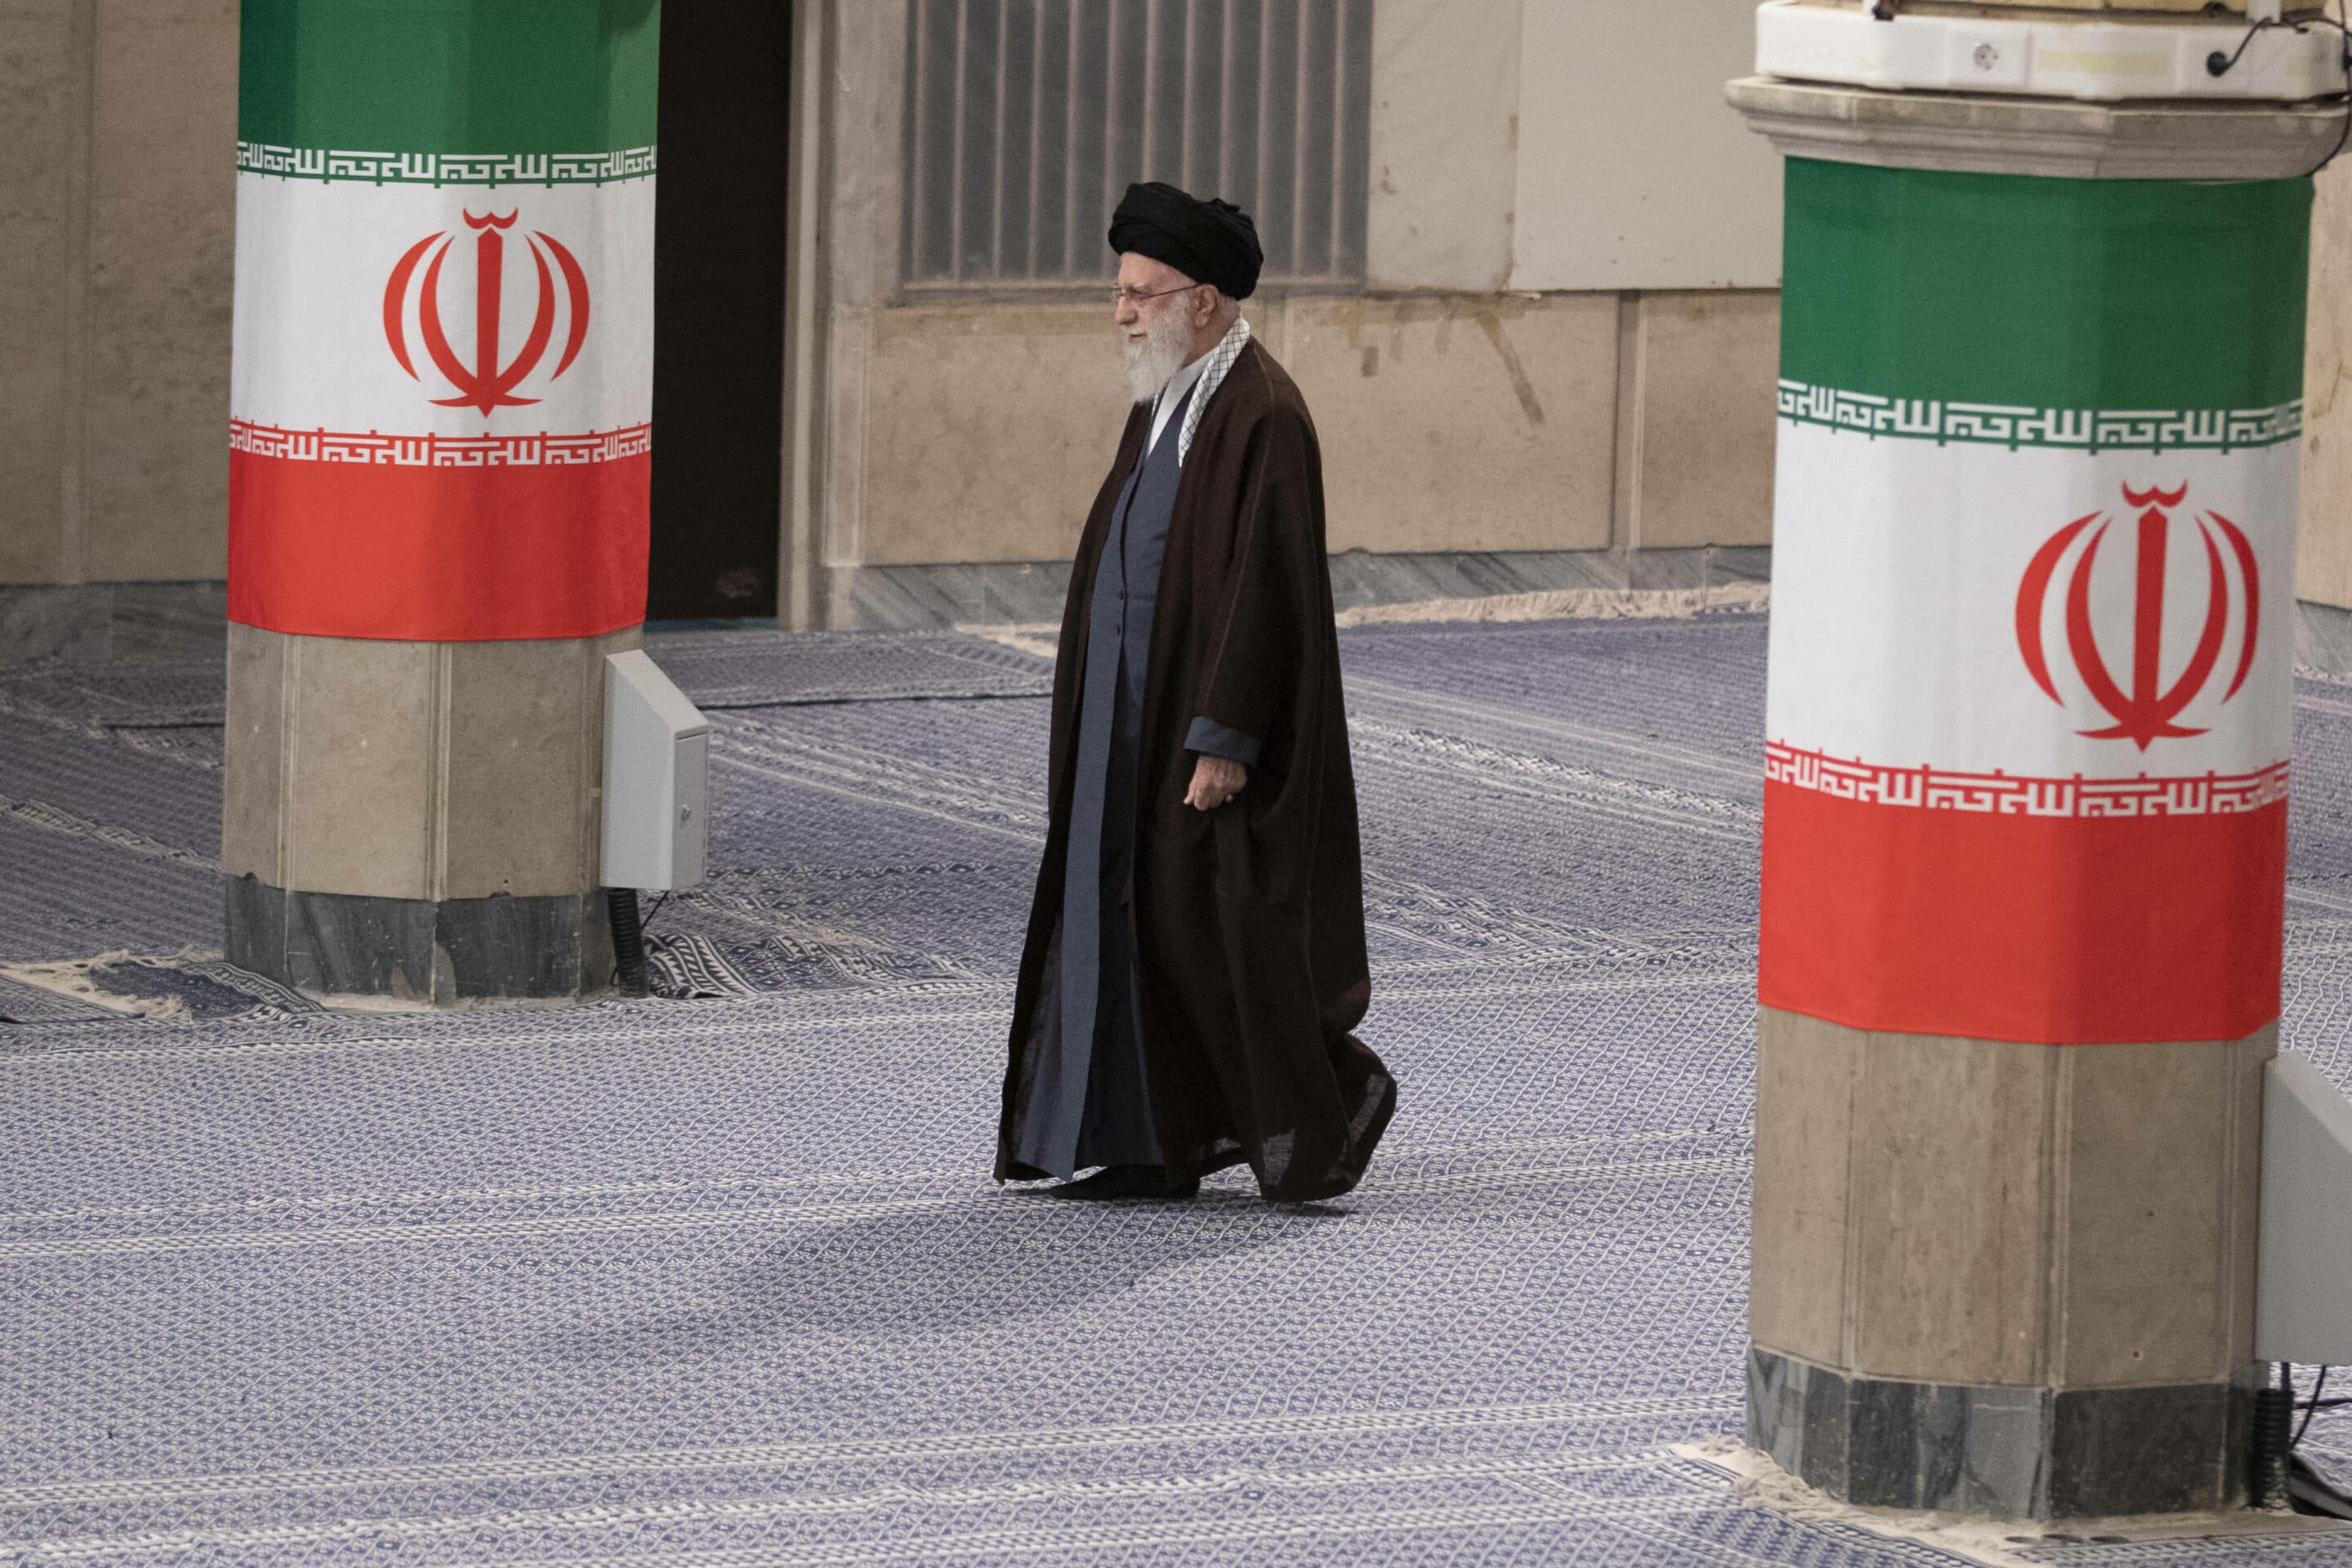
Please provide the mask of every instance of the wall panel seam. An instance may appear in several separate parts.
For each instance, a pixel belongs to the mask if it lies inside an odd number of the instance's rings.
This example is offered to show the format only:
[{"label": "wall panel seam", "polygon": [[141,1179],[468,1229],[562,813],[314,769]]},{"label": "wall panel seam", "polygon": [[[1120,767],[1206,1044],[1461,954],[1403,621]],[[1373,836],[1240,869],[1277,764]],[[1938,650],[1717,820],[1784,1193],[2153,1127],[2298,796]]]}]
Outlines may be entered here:
[{"label": "wall panel seam", "polygon": [[2034,1355],[2028,1372],[2032,1382],[2045,1386],[2060,1385],[2066,1380],[2070,1364],[2072,1316],[2066,1306],[2071,1284],[2072,1153],[2074,1139],[2074,1113],[2075,1055],[2064,1047],[2051,1047],[2042,1053],[2043,1087],[2041,1144],[2041,1212],[2035,1232],[2043,1251],[2036,1305],[2042,1319],[2034,1336]]},{"label": "wall panel seam", "polygon": [[74,0],[68,14],[65,236],[63,263],[62,380],[57,581],[71,584],[86,581],[88,568],[89,338],[89,300],[94,238],[97,121],[99,112],[98,0]]},{"label": "wall panel seam", "polygon": [[297,833],[295,776],[300,744],[299,723],[302,641],[299,637],[254,630],[254,637],[278,638],[278,679],[274,696],[279,707],[277,755],[270,761],[276,773],[272,827],[276,837],[275,869],[278,886],[288,889],[299,888],[297,857],[299,839]]},{"label": "wall panel seam", "polygon": [[1859,1320],[1862,1294],[1856,1286],[1863,1260],[1858,1188],[1861,1177],[1855,1156],[1861,1142],[1864,1080],[1872,1053],[1873,1036],[1831,1025],[1816,1025],[1842,1039],[1846,1066],[1843,1076],[1846,1102],[1843,1122],[1843,1184],[1842,1194],[1841,1276],[1838,1286],[1841,1363],[1850,1373],[1858,1370],[1863,1327]]},{"label": "wall panel seam", "polygon": [[1619,304],[1612,452],[1611,542],[1615,549],[1628,552],[1641,547],[1643,442],[1646,385],[1646,307],[1641,292],[1625,289],[1617,295]]},{"label": "wall panel seam", "polygon": [[453,644],[429,644],[425,771],[426,784],[421,848],[423,856],[422,878],[424,898],[436,902],[448,897],[447,844],[450,784]]}]

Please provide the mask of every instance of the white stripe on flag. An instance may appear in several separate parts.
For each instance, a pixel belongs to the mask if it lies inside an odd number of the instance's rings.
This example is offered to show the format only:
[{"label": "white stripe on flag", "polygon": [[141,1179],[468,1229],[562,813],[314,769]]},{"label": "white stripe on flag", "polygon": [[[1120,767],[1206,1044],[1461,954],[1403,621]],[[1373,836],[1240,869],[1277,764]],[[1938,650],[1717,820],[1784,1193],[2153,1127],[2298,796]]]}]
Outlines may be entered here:
[{"label": "white stripe on flag", "polygon": [[[1783,419],[1779,434],[1768,738],[1786,748],[1876,765],[2059,778],[2250,774],[2285,760],[2290,753],[2293,579],[2298,452],[2294,443],[2241,451],[2089,452],[1881,437]],[[2130,503],[2126,491],[2181,496],[2167,511],[2159,654],[2153,684],[2134,669],[2145,621],[2137,552],[2146,505]],[[2194,693],[2168,724],[2197,735],[2095,738],[2083,731],[2119,727],[2112,692]],[[2020,597],[2038,552],[2070,522],[2095,517],[2053,560],[2032,620],[2056,700],[2038,684],[2020,639]],[[2244,637],[2245,578],[2230,536],[2211,517],[2232,523],[2256,560],[2260,614],[2253,666],[2232,697]],[[2215,559],[2225,614],[2221,645],[2203,679],[2186,687],[2215,590]],[[2069,633],[2068,602],[2094,537],[2099,553],[2083,585],[2092,636],[2088,648]],[[2101,702],[2095,677],[2105,669],[2111,700]]]},{"label": "white stripe on flag", "polygon": [[[237,253],[231,402],[234,417],[264,427],[406,436],[581,434],[641,426],[651,417],[653,179],[607,184],[457,186],[332,183],[245,174],[237,176]],[[463,395],[483,370],[475,324],[479,235],[465,219],[515,215],[501,233],[499,370],[523,357],[543,297],[551,310],[551,335],[506,395],[531,401],[481,409],[436,402]],[[385,323],[386,289],[404,255],[436,233],[451,237],[418,254],[404,291],[397,331],[414,374],[403,369]],[[461,379],[446,375],[428,346],[421,312],[425,275],[436,253],[444,258],[436,297],[437,321]],[[587,297],[586,329],[577,357],[559,374],[576,303],[562,258],[576,261]]]}]

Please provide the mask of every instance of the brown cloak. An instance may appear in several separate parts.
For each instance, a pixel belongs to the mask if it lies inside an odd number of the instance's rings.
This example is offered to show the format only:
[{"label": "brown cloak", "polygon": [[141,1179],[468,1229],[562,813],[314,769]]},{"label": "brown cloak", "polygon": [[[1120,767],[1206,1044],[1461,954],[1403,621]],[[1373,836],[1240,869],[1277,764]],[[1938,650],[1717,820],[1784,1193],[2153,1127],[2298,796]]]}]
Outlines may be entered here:
[{"label": "brown cloak", "polygon": [[[1133,910],[1140,1035],[1154,1123],[1171,1172],[1181,1178],[1247,1161],[1267,1199],[1299,1202],[1339,1195],[1358,1182],[1394,1106],[1395,1086],[1378,1057],[1350,1034],[1370,1002],[1358,827],[1326,552],[1319,447],[1302,396],[1286,373],[1254,341],[1246,344],[1203,411],[1182,469],[1162,560],[1139,734]],[[999,1180],[1045,1177],[1015,1158],[1043,991],[1057,983],[1045,960],[1060,919],[1093,584],[1118,497],[1144,448],[1150,410],[1138,406],[1087,522],[1075,562],[1055,669],[1049,760],[1050,825],[1016,990],[996,1173]],[[1182,742],[1196,715],[1259,739],[1261,752],[1240,795],[1211,814],[1184,805],[1195,761]]]}]

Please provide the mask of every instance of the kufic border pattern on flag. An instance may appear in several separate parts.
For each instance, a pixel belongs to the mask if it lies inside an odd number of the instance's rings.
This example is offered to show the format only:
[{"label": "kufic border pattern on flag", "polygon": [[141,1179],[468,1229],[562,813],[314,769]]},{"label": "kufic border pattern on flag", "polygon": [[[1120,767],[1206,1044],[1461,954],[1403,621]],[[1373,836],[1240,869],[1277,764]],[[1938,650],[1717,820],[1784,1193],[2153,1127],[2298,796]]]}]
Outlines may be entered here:
[{"label": "kufic border pattern on flag", "polygon": [[266,144],[239,141],[236,160],[237,172],[289,178],[372,184],[498,186],[514,184],[603,184],[653,176],[656,172],[656,148],[648,146],[600,153],[448,153],[347,150]]},{"label": "kufic border pattern on flag", "polygon": [[560,436],[541,433],[503,436],[395,435],[288,429],[231,419],[231,453],[297,460],[444,468],[572,466],[646,455],[651,451],[651,426],[647,422],[611,431]]},{"label": "kufic border pattern on flag", "polygon": [[1766,782],[1818,793],[1837,800],[1927,810],[2084,819],[2242,814],[2286,802],[2291,764],[2284,761],[2244,773],[2170,776],[2046,777],[1869,763],[1767,742]]},{"label": "kufic border pattern on flag", "polygon": [[2252,409],[2130,409],[2064,408],[1904,398],[1782,379],[1778,385],[1778,416],[1800,424],[1877,437],[2086,451],[2131,451],[2231,450],[2267,447],[2299,439],[2304,426],[2301,399]]}]

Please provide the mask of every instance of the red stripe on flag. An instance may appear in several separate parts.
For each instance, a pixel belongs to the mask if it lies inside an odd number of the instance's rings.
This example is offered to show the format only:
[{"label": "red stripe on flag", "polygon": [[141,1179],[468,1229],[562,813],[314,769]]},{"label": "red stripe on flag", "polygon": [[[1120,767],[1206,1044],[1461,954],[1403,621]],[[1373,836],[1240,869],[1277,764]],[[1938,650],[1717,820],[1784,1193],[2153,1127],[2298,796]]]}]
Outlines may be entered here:
[{"label": "red stripe on flag", "polygon": [[2061,818],[1857,803],[1781,783],[1766,784],[1759,997],[1764,1005],[1864,1029],[2058,1044],[2228,1039],[2249,1034],[2280,1016],[2286,819],[2284,802],[2248,812],[2116,818]]},{"label": "red stripe on flag", "polygon": [[422,641],[462,641],[597,636],[643,621],[646,596],[650,455],[643,453],[596,462],[463,468],[293,459],[231,450],[228,617],[282,633]]}]

